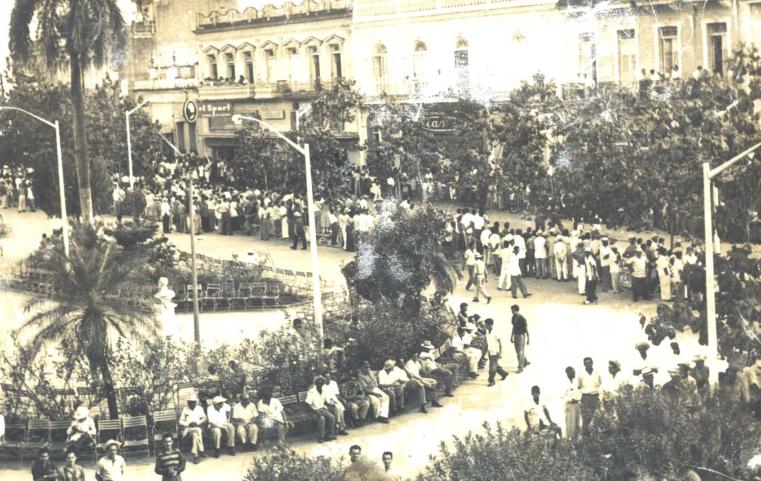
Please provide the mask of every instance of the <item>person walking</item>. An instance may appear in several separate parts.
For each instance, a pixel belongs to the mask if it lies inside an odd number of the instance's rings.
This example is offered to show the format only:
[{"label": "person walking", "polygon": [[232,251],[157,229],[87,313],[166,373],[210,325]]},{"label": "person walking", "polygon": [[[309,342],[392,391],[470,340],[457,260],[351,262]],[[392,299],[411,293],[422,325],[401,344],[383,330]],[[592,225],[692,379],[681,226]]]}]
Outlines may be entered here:
[{"label": "person walking", "polygon": [[527,290],[522,280],[522,273],[520,265],[521,260],[520,257],[520,246],[514,246],[512,255],[509,258],[509,270],[511,287],[510,285],[512,297],[517,299],[517,291],[519,288],[524,298],[530,297],[531,295]]},{"label": "person walking", "polygon": [[526,318],[520,314],[518,305],[511,306],[512,318],[512,326],[511,341],[514,345],[518,361],[518,373],[522,372],[525,367],[530,364],[525,355],[525,347],[530,344],[530,339]]},{"label": "person walking", "polygon": [[498,372],[503,380],[507,379],[508,373],[498,364],[502,356],[502,338],[494,330],[494,320],[488,317],[484,322],[486,333],[487,348],[489,359],[489,365],[488,386],[492,386],[495,385],[495,377]]},{"label": "person walking", "polygon": [[479,252],[475,254],[476,261],[474,267],[474,274],[476,290],[475,297],[473,298],[473,302],[479,302],[479,298],[482,294],[486,299],[488,305],[491,302],[492,298],[489,294],[486,288],[487,276],[487,269],[483,257]]},{"label": "person walking", "polygon": [[500,265],[498,273],[499,277],[497,288],[499,290],[509,290],[511,287],[510,264],[510,258],[513,254],[512,241],[512,236],[508,235],[502,245],[502,247],[499,252]]},{"label": "person walking", "polygon": [[584,269],[586,280],[585,288],[586,296],[585,304],[597,304],[598,299],[597,292],[597,287],[599,279],[599,270],[596,259],[592,254],[591,249],[585,247],[584,260]]}]

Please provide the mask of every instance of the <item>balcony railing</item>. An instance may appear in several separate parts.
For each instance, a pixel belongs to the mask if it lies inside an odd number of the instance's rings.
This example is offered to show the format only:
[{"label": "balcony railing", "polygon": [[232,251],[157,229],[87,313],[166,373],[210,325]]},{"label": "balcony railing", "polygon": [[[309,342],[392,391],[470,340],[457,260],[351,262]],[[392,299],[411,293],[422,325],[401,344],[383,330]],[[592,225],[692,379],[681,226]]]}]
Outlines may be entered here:
[{"label": "balcony railing", "polygon": [[147,20],[149,21],[132,22],[131,28],[132,36],[138,38],[149,38],[154,36],[156,31],[155,21],[151,20]]}]

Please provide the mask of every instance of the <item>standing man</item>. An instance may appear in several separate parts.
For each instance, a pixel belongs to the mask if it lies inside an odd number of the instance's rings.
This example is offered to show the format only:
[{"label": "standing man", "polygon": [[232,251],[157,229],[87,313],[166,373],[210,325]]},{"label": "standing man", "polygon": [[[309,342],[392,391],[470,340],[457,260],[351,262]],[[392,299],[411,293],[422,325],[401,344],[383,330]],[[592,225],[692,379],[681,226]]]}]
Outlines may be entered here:
[{"label": "standing man", "polygon": [[581,393],[581,398],[582,434],[586,437],[589,433],[589,427],[600,404],[599,393],[602,383],[600,375],[594,370],[592,357],[586,357],[583,361],[585,370],[579,376],[578,383],[578,387]]},{"label": "standing man", "polygon": [[207,422],[207,418],[196,397],[192,397],[187,400],[187,406],[183,408],[178,422],[181,427],[181,439],[191,435],[192,443],[191,451],[193,458],[193,462],[197,465],[199,456],[204,457],[203,433],[202,429]]},{"label": "standing man", "polygon": [[561,282],[569,279],[568,274],[568,261],[567,263],[568,247],[562,235],[558,235],[553,246],[553,256],[555,267],[556,279]]},{"label": "standing man", "polygon": [[536,236],[533,240],[534,248],[534,255],[536,270],[536,275],[537,279],[543,279],[549,277],[548,273],[547,264],[548,259],[546,234],[545,234],[540,230],[536,232]]},{"label": "standing man", "polygon": [[391,451],[387,451],[382,454],[382,461],[385,474],[388,481],[402,481],[402,476],[392,466],[393,458],[393,454]]},{"label": "standing man", "polygon": [[185,461],[180,451],[173,446],[174,436],[170,433],[165,433],[162,438],[162,449],[156,456],[154,472],[162,477],[162,481],[181,481],[181,474],[185,469]]},{"label": "standing man", "polygon": [[228,454],[235,455],[235,429],[233,425],[230,421],[231,415],[231,408],[224,397],[217,395],[212,400],[212,405],[207,408],[208,421],[214,444],[215,452],[214,456],[218,459],[221,446],[222,431],[226,433],[227,448]]},{"label": "standing man", "polygon": [[507,379],[508,373],[498,364],[502,356],[502,341],[501,336],[494,332],[494,322],[492,318],[487,318],[484,322],[486,330],[486,339],[489,358],[489,365],[488,386],[492,386],[495,385],[495,377],[498,372],[503,380]]},{"label": "standing man", "polygon": [[625,261],[628,267],[631,275],[632,296],[633,302],[637,302],[641,297],[646,299],[649,297],[646,292],[647,278],[647,261],[641,249],[635,249],[634,256]]},{"label": "standing man", "polygon": [[97,481],[121,481],[126,478],[124,476],[126,465],[124,458],[117,453],[119,444],[116,440],[110,440],[105,443],[104,449],[106,453],[97,463],[95,467],[95,477]]},{"label": "standing man", "polygon": [[259,414],[254,404],[250,402],[250,398],[248,393],[244,391],[240,396],[240,401],[233,406],[231,421],[235,428],[236,435],[241,449],[245,450],[249,449],[253,451],[257,450],[258,432],[258,428],[256,421]]},{"label": "standing man", "polygon": [[296,210],[293,214],[294,218],[293,229],[293,241],[291,249],[296,250],[299,240],[301,240],[302,246],[302,250],[307,250],[307,245],[305,233],[305,225],[300,211]]},{"label": "standing man", "polygon": [[[521,262],[520,254],[521,250],[519,246],[513,246],[513,253],[509,258],[509,271],[511,286],[510,286],[512,297],[517,299],[517,291],[519,288],[524,298],[530,297],[531,295],[527,290],[522,280],[522,272],[520,264]],[[516,239],[521,237],[517,236]]]},{"label": "standing man", "polygon": [[570,440],[578,440],[580,432],[580,421],[581,417],[580,408],[581,393],[577,386],[575,368],[568,366],[565,371],[567,378],[569,382],[566,386],[564,397],[566,428],[566,438]]},{"label": "standing man", "polygon": [[671,270],[670,261],[665,248],[658,248],[658,255],[655,262],[655,266],[658,276],[660,291],[660,297],[662,301],[671,301]]},{"label": "standing man", "polygon": [[584,304],[597,304],[598,299],[597,292],[597,287],[599,279],[598,266],[597,261],[593,255],[590,248],[585,248],[584,257],[584,270],[586,278],[585,290],[586,294],[586,299]]},{"label": "standing man", "polygon": [[520,373],[529,363],[526,358],[525,353],[525,347],[530,344],[530,338],[525,317],[520,314],[518,305],[511,306],[512,318],[512,326],[511,341],[514,345],[518,361],[518,372]]}]

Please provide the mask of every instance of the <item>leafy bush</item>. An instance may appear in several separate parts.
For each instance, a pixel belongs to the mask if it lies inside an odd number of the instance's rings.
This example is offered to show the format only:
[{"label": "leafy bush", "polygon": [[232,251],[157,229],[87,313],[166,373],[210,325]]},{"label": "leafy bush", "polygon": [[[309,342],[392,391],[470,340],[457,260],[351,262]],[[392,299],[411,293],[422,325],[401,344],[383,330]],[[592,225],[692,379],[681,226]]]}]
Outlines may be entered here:
[{"label": "leafy bush", "polygon": [[124,198],[119,207],[119,214],[124,215],[131,216],[136,223],[139,223],[141,218],[145,211],[147,203],[145,194],[140,190],[131,190],[126,193]]},{"label": "leafy bush", "polygon": [[244,477],[244,481],[293,481],[300,480],[323,481],[345,481],[346,477],[343,469],[326,457],[313,457],[299,454],[289,449],[275,448],[273,452],[264,456],[255,456],[249,469]]}]

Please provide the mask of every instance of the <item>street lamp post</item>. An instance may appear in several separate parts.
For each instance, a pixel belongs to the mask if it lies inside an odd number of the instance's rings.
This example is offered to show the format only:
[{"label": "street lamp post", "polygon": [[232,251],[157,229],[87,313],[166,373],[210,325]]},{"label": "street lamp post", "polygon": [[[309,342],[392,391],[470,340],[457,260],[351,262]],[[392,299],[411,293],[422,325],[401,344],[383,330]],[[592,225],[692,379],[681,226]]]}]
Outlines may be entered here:
[{"label": "street lamp post", "polygon": [[[232,116],[233,123],[240,124],[244,120],[252,121],[260,125],[276,135],[304,156],[305,163],[309,227],[311,261],[312,265],[312,280],[313,298],[314,318],[318,328],[321,342],[324,336],[323,327],[321,293],[317,242],[314,201],[311,168],[311,164],[309,144],[305,144],[301,147],[269,124],[259,119],[253,117],[238,115],[237,114]],[[297,112],[297,123],[299,117]]]},{"label": "street lamp post", "polygon": [[149,103],[149,101],[145,100],[134,108],[125,112],[126,126],[127,139],[128,159],[128,166],[129,180],[130,188],[133,188],[134,184],[133,166],[132,157],[131,140],[130,117],[132,114]]},{"label": "street lamp post", "polygon": [[724,171],[761,147],[760,142],[717,167],[712,169],[709,163],[703,163],[704,216],[705,254],[706,282],[706,305],[708,340],[708,352],[710,361],[715,362],[718,358],[718,341],[715,296],[715,285],[714,259],[715,249],[720,246],[714,244],[713,211],[713,190],[712,181]]},{"label": "street lamp post", "polygon": [[[191,265],[192,285],[193,293],[192,297],[193,309],[194,335],[194,341],[200,345],[200,319],[199,310],[198,287],[196,260],[195,237],[195,218],[193,198],[194,197],[192,176],[188,175],[188,209],[190,229],[191,253]],[[170,141],[164,135],[158,132],[162,139],[170,146],[177,156],[182,156],[182,152]]]},{"label": "street lamp post", "polygon": [[60,203],[62,226],[62,233],[64,249],[64,253],[67,258],[69,257],[69,245],[68,222],[65,193],[62,158],[62,153],[60,137],[60,128],[58,120],[52,122],[20,108],[7,106],[0,106],[0,110],[18,111],[28,115],[55,129],[57,156],[57,163]]}]

